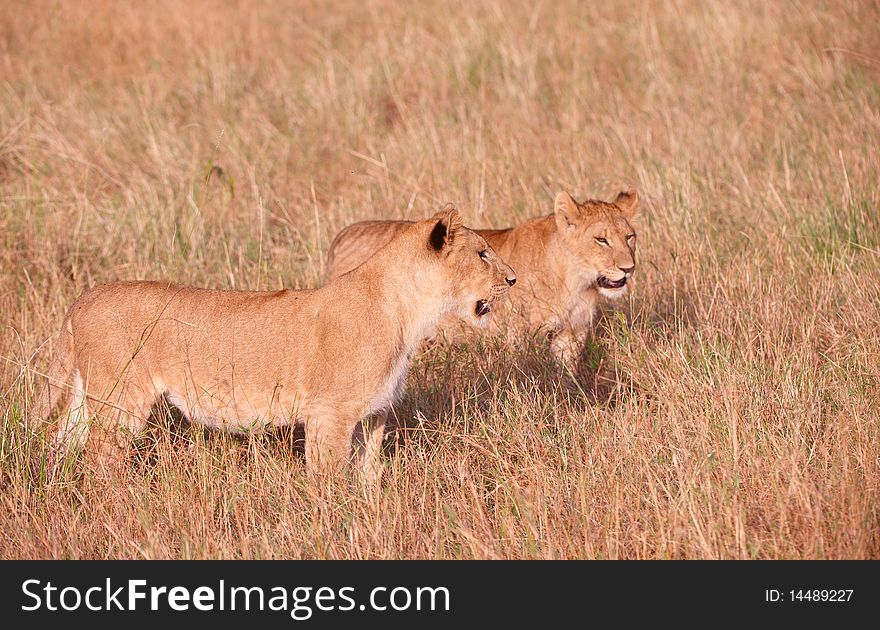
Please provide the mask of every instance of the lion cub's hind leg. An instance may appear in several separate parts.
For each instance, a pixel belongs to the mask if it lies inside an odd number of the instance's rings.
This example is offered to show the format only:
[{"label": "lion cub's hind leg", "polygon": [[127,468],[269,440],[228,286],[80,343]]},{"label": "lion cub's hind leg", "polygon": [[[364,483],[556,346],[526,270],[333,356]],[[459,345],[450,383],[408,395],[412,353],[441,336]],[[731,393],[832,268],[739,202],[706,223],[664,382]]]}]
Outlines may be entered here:
[{"label": "lion cub's hind leg", "polygon": [[153,406],[158,399],[157,392],[132,387],[109,400],[89,402],[89,409],[95,408],[89,423],[88,439],[85,445],[86,459],[91,469],[97,476],[104,477],[118,476],[122,473],[134,440],[146,427]]},{"label": "lion cub's hind leg", "polygon": [[67,407],[59,414],[57,429],[52,439],[52,447],[56,454],[66,456],[81,451],[88,437],[89,431],[89,415],[87,407],[85,390],[82,377],[78,370],[73,373],[71,381]]}]

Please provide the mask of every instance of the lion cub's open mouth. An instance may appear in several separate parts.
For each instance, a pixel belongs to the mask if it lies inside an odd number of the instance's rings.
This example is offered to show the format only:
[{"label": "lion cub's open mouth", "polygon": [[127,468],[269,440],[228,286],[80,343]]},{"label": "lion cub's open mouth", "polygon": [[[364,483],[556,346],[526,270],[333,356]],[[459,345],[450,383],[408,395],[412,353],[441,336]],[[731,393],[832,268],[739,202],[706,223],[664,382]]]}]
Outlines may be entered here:
[{"label": "lion cub's open mouth", "polygon": [[610,280],[604,276],[600,276],[597,281],[598,286],[602,288],[609,289],[615,289],[620,288],[626,285],[627,281],[626,275],[618,280],[614,281]]},{"label": "lion cub's open mouth", "polygon": [[491,312],[491,308],[487,301],[483,299],[476,301],[475,312],[478,317],[482,317]]}]

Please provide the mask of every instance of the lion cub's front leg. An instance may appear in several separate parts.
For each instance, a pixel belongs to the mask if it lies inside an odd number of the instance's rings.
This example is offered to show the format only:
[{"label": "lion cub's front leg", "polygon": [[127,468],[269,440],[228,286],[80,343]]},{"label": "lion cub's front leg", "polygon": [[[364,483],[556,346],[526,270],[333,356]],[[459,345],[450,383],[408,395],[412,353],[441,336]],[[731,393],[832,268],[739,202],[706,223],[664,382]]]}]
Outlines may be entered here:
[{"label": "lion cub's front leg", "polygon": [[386,424],[389,412],[386,408],[363,420],[363,447],[360,456],[360,466],[362,479],[368,486],[375,486],[380,482],[382,469],[381,456]]},{"label": "lion cub's front leg", "polygon": [[[306,466],[308,474],[334,475],[344,470],[356,454],[360,462],[360,472],[363,480],[372,486],[379,482],[381,471],[381,450],[388,411],[384,410],[354,423],[327,418],[316,419],[306,423]],[[360,441],[355,449],[353,440],[358,424],[362,426],[362,445]]]},{"label": "lion cub's front leg", "polygon": [[334,475],[339,473],[350,463],[352,452],[352,442],[354,429],[358,421],[347,421],[337,417],[323,416],[314,418],[306,422],[305,429],[305,440],[306,470],[310,477],[317,474],[324,475]]},{"label": "lion cub's front leg", "polygon": [[553,336],[550,343],[551,351],[558,362],[572,371],[575,371],[584,346],[585,337],[584,333],[579,334],[569,327],[565,327]]},{"label": "lion cub's front leg", "polygon": [[345,469],[355,458],[359,461],[358,479],[369,487],[377,486],[381,478],[381,452],[388,415],[388,410],[382,410],[367,417],[352,426],[348,423],[325,419],[314,420],[306,424],[306,467],[308,476],[325,475],[336,475]]}]

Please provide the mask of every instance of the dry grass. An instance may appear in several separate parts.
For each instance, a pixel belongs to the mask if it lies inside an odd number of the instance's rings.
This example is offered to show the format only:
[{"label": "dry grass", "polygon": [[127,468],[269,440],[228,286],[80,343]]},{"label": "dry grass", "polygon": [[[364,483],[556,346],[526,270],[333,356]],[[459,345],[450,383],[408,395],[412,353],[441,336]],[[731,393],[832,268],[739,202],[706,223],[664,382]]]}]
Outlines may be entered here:
[{"label": "dry grass", "polygon": [[[662,2],[406,3],[350,1],[304,3],[105,3],[7,2],[0,4],[0,349],[1,422],[0,551],[1,557],[472,557],[751,558],[880,556],[880,55],[880,6],[875,2],[794,2],[669,0]],[[60,323],[67,305],[89,285],[116,279],[160,278],[213,287],[290,288],[315,285],[329,238],[348,222],[370,217],[419,217],[446,200],[456,200],[473,226],[503,225],[547,211],[556,190],[607,197],[628,181],[637,184],[653,202],[643,225],[635,295],[623,309],[607,312],[579,379],[561,377],[541,344],[433,347],[421,356],[411,376],[380,497],[367,497],[343,481],[329,488],[308,487],[290,434],[239,440],[186,428],[154,432],[122,480],[97,486],[72,471],[50,479],[29,467],[20,419],[28,403],[26,366],[42,366],[34,352]]]}]

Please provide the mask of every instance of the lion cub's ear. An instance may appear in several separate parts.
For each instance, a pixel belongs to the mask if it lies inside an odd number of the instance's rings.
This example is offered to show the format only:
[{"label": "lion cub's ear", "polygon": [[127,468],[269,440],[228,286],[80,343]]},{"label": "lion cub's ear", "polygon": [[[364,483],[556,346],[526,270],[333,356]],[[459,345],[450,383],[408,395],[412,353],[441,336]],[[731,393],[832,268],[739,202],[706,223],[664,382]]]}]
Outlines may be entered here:
[{"label": "lion cub's ear", "polygon": [[637,218],[641,211],[640,197],[637,190],[633,187],[629,187],[627,190],[619,193],[614,201],[615,205],[619,207],[622,213],[630,220]]},{"label": "lion cub's ear", "polygon": [[554,210],[557,227],[561,232],[565,233],[573,229],[577,224],[579,213],[577,203],[568,192],[559,192],[555,199]]},{"label": "lion cub's ear", "polygon": [[440,251],[453,243],[459,230],[463,227],[463,222],[460,214],[452,203],[447,203],[442,210],[433,216],[432,220],[436,222],[431,231],[429,238],[429,244],[431,248],[436,251]]}]

